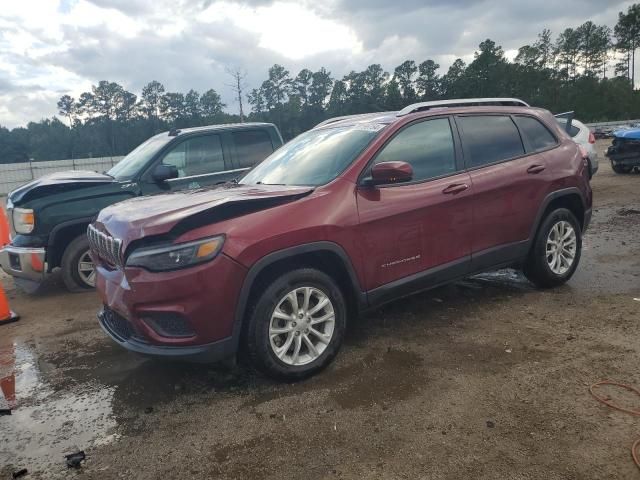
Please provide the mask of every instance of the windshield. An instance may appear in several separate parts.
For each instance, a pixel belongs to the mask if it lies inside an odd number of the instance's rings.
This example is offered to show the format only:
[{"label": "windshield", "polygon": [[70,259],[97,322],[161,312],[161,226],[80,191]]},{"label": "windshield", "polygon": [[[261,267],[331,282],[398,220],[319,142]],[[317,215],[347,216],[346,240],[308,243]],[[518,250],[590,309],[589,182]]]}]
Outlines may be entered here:
[{"label": "windshield", "polygon": [[169,136],[166,132],[155,136],[142,143],[108,171],[107,174],[120,181],[133,179],[157,151],[174,138]]},{"label": "windshield", "polygon": [[384,125],[374,124],[343,127],[327,128],[312,130],[300,135],[276,151],[242,178],[238,183],[245,184],[271,184],[317,186],[326,184],[337,177],[377,135]]}]

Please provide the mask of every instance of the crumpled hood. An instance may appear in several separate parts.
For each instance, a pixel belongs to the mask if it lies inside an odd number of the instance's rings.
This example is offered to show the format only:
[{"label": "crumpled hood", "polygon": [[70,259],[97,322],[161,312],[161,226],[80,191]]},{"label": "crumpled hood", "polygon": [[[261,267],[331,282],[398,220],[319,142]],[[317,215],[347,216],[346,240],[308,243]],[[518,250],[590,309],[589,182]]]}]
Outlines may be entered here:
[{"label": "crumpled hood", "polygon": [[208,189],[203,189],[134,198],[107,207],[100,212],[96,222],[112,235],[122,240],[124,249],[132,241],[143,237],[165,234],[189,220],[197,218],[200,225],[208,224],[270,207],[306,196],[313,191],[313,187],[280,186],[272,185],[234,185]]},{"label": "crumpled hood", "polygon": [[10,195],[10,199],[14,204],[54,193],[60,193],[99,185],[112,183],[116,181],[114,178],[107,175],[91,171],[65,171],[47,175],[34,180],[13,191]]}]

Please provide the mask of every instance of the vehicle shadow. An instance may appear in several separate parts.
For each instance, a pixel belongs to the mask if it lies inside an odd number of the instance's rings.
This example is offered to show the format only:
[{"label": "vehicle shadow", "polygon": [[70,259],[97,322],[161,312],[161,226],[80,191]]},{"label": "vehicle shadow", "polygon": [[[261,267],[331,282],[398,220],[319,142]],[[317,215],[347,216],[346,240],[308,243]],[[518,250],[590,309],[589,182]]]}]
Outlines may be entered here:
[{"label": "vehicle shadow", "polygon": [[513,297],[522,295],[535,291],[535,287],[527,280],[521,272],[510,269],[505,269],[474,276],[431,290],[409,296],[392,302],[351,321],[345,342],[346,346],[363,346],[371,336],[389,335],[390,343],[403,338],[402,327],[406,329],[418,325],[433,328],[449,327],[452,323],[462,321],[469,312],[469,307],[486,302],[507,301]]}]

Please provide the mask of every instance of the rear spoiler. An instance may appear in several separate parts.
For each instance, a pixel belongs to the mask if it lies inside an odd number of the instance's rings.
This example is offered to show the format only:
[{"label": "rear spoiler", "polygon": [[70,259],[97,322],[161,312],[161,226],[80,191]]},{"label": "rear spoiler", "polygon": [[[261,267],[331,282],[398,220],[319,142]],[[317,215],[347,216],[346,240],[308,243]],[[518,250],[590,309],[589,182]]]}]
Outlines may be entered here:
[{"label": "rear spoiler", "polygon": [[575,113],[574,111],[571,111],[567,112],[554,115],[557,119],[566,119],[565,127],[565,131],[570,135],[570,131],[572,124],[572,122],[575,117]]}]

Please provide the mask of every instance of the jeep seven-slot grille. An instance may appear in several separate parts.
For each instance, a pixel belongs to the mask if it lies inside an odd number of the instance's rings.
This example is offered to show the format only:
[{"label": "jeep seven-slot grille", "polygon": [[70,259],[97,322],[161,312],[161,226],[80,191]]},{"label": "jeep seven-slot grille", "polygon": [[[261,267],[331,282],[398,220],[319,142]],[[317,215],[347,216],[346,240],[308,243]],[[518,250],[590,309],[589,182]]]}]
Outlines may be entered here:
[{"label": "jeep seven-slot grille", "polygon": [[122,266],[121,245],[122,243],[120,239],[117,239],[98,230],[90,224],[87,231],[87,234],[90,247],[92,251],[105,261],[114,266]]}]

